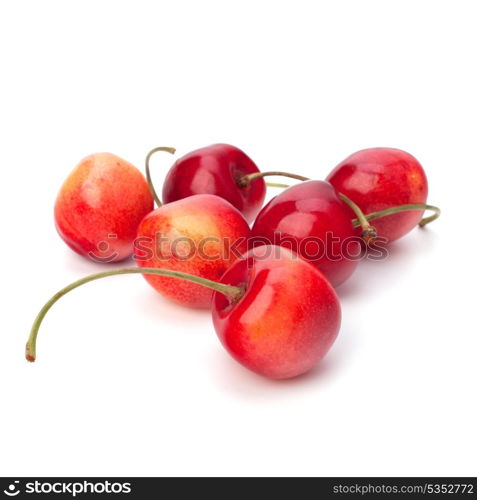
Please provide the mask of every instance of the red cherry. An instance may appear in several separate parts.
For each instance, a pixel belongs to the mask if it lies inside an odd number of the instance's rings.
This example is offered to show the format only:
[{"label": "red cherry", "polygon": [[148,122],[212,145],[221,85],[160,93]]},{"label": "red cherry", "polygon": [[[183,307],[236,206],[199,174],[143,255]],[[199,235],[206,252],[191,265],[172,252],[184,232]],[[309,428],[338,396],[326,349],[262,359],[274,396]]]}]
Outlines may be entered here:
[{"label": "red cherry", "polygon": [[[332,184],[338,192],[343,193],[356,203],[365,214],[380,211],[395,206],[410,204],[424,204],[427,198],[428,188],[425,172],[419,162],[407,152],[390,148],[371,148],[356,152],[339,164],[328,176],[326,180]],[[423,210],[413,210],[397,213],[374,220],[373,225],[377,230],[378,235],[392,241],[399,238],[407,233],[417,225],[422,218]],[[353,216],[348,208],[349,215]]]},{"label": "red cherry", "polygon": [[262,246],[253,250],[232,266],[219,282],[210,281],[196,276],[166,269],[150,268],[133,268],[119,269],[91,275],[72,283],[55,294],[42,308],[34,321],[26,347],[26,360],[33,362],[36,358],[36,345],[38,332],[43,319],[51,307],[63,296],[83,284],[106,277],[123,274],[136,274],[159,275],[168,279],[173,278],[171,282],[180,284],[179,278],[215,290],[213,313],[214,326],[221,341],[234,358],[251,370],[270,378],[290,378],[304,373],[314,367],[329,350],[339,331],[341,315],[339,301],[333,289],[321,273],[294,253],[282,248],[270,246]]},{"label": "red cherry", "polygon": [[333,186],[323,181],[307,181],[288,188],[269,202],[258,215],[252,230],[253,236],[258,245],[262,241],[280,245],[294,250],[301,256],[315,265],[327,278],[333,286],[337,286],[346,280],[355,271],[361,251],[361,246],[352,224],[354,214],[339,198]]},{"label": "red cherry", "polygon": [[[135,249],[135,257],[140,267],[169,269],[189,273],[211,280],[218,280],[229,266],[246,250],[251,233],[249,226],[240,212],[227,201],[217,196],[201,194],[192,196],[166,204],[148,214],[139,225]],[[210,307],[212,291],[196,284],[184,281],[177,281],[159,276],[145,275],[146,280],[163,295],[186,306],[205,308]]]},{"label": "red cherry", "polygon": [[247,220],[252,221],[263,204],[266,189],[264,180],[260,178],[248,183],[243,183],[240,179],[249,174],[259,173],[257,166],[244,152],[233,146],[225,144],[214,144],[194,151],[178,159],[169,171],[163,185],[162,197],[165,204],[197,194],[211,194],[219,196],[227,200],[241,212]]},{"label": "red cherry", "polygon": [[110,153],[98,153],[85,157],[71,173],[63,184],[57,197],[54,212],[56,227],[61,237],[74,251],[93,260],[104,262],[120,261],[131,255],[138,225],[144,216],[153,209],[153,200],[146,181],[142,173],[130,163]]},{"label": "red cherry", "polygon": [[221,293],[215,292],[212,312],[215,329],[223,345],[236,360],[251,370],[271,378],[290,378],[307,372],[323,358],[332,345],[339,331],[341,315],[339,301],[335,292],[321,272],[289,250],[273,246],[261,246],[250,251],[244,259],[234,264],[222,277],[220,282],[244,288],[244,295],[237,301]]}]

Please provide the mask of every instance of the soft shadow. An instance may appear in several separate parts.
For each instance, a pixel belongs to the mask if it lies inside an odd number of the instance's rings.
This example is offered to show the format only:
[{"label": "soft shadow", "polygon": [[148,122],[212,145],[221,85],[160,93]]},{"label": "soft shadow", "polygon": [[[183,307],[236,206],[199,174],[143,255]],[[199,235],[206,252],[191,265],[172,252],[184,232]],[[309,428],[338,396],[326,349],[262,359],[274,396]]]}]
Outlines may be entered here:
[{"label": "soft shadow", "polygon": [[261,401],[265,404],[271,400],[286,398],[289,399],[291,395],[299,395],[303,392],[308,392],[311,387],[318,392],[322,386],[329,388],[329,382],[334,379],[334,374],[340,370],[340,365],[346,360],[341,349],[330,353],[312,370],[295,378],[280,380],[269,379],[250,371],[231,358],[227,353],[214,349],[211,353],[207,365],[210,371],[210,380],[221,391],[229,395],[256,403]]},{"label": "soft shadow", "polygon": [[388,245],[388,255],[385,259],[379,260],[364,259],[359,264],[354,274],[344,283],[336,289],[338,296],[344,300],[360,298],[364,296],[379,294],[383,286],[389,288],[409,275],[409,271],[417,265],[425,253],[432,251],[438,240],[438,234],[427,229],[417,229],[408,235]]},{"label": "soft shadow", "polygon": [[[144,280],[144,290],[138,293],[135,293],[133,299],[134,303],[134,307],[158,324],[165,324],[172,325],[177,322],[179,317],[181,326],[186,326],[191,327],[186,330],[193,334],[197,334],[197,326],[208,325],[213,333],[213,328],[210,310],[191,308],[186,307],[167,299],[156,291]],[[167,330],[172,331],[172,328]]]},{"label": "soft shadow", "polygon": [[136,264],[132,257],[119,262],[103,263],[98,263],[80,255],[68,248],[64,248],[63,257],[65,267],[81,275],[85,275],[90,274],[117,269],[129,267],[136,267]]}]

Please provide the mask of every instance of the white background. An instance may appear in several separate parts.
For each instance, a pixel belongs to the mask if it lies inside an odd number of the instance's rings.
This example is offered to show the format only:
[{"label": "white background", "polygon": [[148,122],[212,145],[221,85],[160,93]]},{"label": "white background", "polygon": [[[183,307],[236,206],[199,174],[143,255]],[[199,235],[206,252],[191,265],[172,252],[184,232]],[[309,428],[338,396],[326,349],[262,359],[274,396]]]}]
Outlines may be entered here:
[{"label": "white background", "polygon": [[[134,2],[2,1],[0,8],[0,110],[2,246],[0,341],[0,475],[476,475],[476,417],[475,218],[477,113],[476,10],[475,1],[340,1]],[[283,169],[323,179],[334,165],[359,148],[390,145],[412,152],[427,170],[430,188],[429,202],[442,206],[443,217],[426,230],[415,230],[393,246],[388,261],[363,264],[341,289],[343,325],[334,348],[318,369],[301,379],[273,383],[247,371],[230,359],[217,341],[208,312],[191,311],[165,301],[140,276],[124,276],[93,283],[70,294],[53,308],[40,331],[37,364],[27,364],[22,355],[29,328],[39,308],[52,293],[76,278],[101,269],[69,251],[54,230],[52,208],[59,185],[79,160],[90,152],[111,151],[141,167],[147,150],[158,145],[176,146],[179,155],[214,142],[228,142],[243,148],[263,170]],[[171,159],[165,155],[154,160],[155,183],[161,182]]]}]

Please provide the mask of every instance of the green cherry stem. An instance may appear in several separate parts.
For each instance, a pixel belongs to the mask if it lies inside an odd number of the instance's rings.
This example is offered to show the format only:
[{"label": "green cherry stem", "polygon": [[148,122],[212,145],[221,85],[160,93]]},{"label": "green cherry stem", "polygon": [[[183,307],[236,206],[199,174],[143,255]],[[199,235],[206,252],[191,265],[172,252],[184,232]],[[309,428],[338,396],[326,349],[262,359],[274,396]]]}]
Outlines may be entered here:
[{"label": "green cherry stem", "polygon": [[269,176],[278,176],[290,178],[302,181],[310,180],[309,178],[296,174],[286,172],[278,171],[271,171],[267,172],[259,172],[245,175],[237,179],[237,183],[240,187],[244,188],[248,186],[253,180]]},{"label": "green cherry stem", "polygon": [[56,293],[47,301],[38,314],[32,326],[26,348],[26,359],[31,362],[34,362],[36,358],[36,344],[38,332],[41,324],[47,313],[56,302],[62,297],[71,291],[89,282],[116,275],[133,274],[158,275],[181,279],[204,286],[227,296],[234,302],[238,300],[242,296],[244,292],[243,288],[235,286],[223,284],[190,274],[166,269],[152,268],[139,268],[135,267],[114,270],[93,274],[80,279],[70,284]]},{"label": "green cherry stem", "polygon": [[[366,243],[370,243],[376,238],[377,234],[376,229],[368,223],[369,221],[396,213],[414,210],[429,210],[435,212],[431,215],[423,218],[418,225],[423,227],[435,220],[439,217],[441,212],[439,208],[435,206],[424,204],[407,204],[393,207],[365,215],[356,203],[343,194],[339,192],[338,197],[351,208],[356,215],[356,219],[353,220],[353,226],[362,228],[362,237]],[[268,172],[260,172],[246,175],[238,179],[237,183],[241,187],[247,187],[253,180],[269,176],[281,176],[304,181],[310,180],[310,178],[295,174],[279,171],[270,171]],[[267,187],[286,188],[291,186],[279,183],[267,182]]]},{"label": "green cherry stem", "polygon": [[150,173],[150,168],[149,164],[151,156],[155,153],[160,151],[167,152],[173,155],[176,151],[176,149],[171,147],[157,147],[148,152],[145,161],[146,178],[151,193],[158,207],[162,207],[162,203],[160,199],[155,190]]},{"label": "green cherry stem", "polygon": [[[361,236],[367,245],[368,244],[372,243],[377,236],[376,229],[370,225],[367,218],[357,204],[350,199],[342,193],[338,193],[339,198],[347,205],[352,209],[358,219],[353,219],[353,225],[356,227],[361,226],[362,231]],[[357,224],[354,223],[357,220]]]},{"label": "green cherry stem", "polygon": [[266,186],[268,187],[281,188],[285,188],[283,189],[290,187],[290,185],[286,184],[270,182],[266,182]]},{"label": "green cherry stem", "polygon": [[[442,211],[436,206],[425,204],[406,204],[392,207],[380,211],[374,212],[364,215],[360,208],[351,200],[344,195],[340,193],[338,197],[343,201],[354,211],[357,217],[353,221],[353,226],[356,227],[362,226],[363,231],[371,231],[370,235],[376,237],[376,229],[369,225],[369,221],[397,213],[414,210],[428,210],[434,212],[432,215],[422,218],[418,225],[424,227],[438,218]],[[249,183],[255,179],[270,176],[282,176],[304,181],[310,180],[310,178],[285,172],[277,171],[272,171],[268,172],[262,172],[251,174],[241,177],[238,181],[239,187],[247,187]],[[271,182],[266,182],[267,187],[284,188],[290,187],[290,185]]]},{"label": "green cherry stem", "polygon": [[[365,216],[368,221],[376,219],[397,213],[414,210],[428,210],[434,212],[433,214],[427,217],[422,218],[418,225],[421,227],[423,227],[437,219],[441,215],[441,210],[437,207],[432,205],[422,204],[404,204],[379,211],[370,213]],[[358,218],[353,220],[353,226],[356,227],[360,226],[361,224]]]}]

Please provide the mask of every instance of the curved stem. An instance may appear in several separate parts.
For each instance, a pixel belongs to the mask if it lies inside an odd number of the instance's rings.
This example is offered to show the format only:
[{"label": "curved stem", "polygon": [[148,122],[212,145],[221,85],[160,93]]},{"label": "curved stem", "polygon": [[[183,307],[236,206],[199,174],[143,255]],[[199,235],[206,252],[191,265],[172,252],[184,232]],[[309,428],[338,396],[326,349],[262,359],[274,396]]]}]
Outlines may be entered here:
[{"label": "curved stem", "polygon": [[310,178],[306,177],[296,174],[286,172],[278,171],[270,171],[268,172],[259,172],[245,175],[237,179],[237,183],[240,187],[244,188],[248,186],[250,182],[256,179],[265,177],[270,176],[279,176],[291,178],[302,181],[310,180]]},{"label": "curved stem", "polygon": [[[355,227],[361,226],[362,230],[361,236],[366,244],[370,244],[377,237],[377,233],[375,228],[369,224],[367,217],[363,213],[359,206],[346,196],[342,193],[338,193],[339,198],[352,209],[355,214],[357,218],[352,221]],[[356,220],[358,224],[354,224],[354,222]]]},{"label": "curved stem", "polygon": [[26,345],[26,359],[31,362],[35,361],[36,357],[36,342],[39,329],[44,317],[51,308],[58,300],[69,292],[80,286],[89,282],[111,276],[126,274],[136,274],[157,275],[183,279],[209,288],[227,296],[233,301],[237,301],[243,294],[244,290],[240,287],[220,283],[197,276],[177,271],[155,268],[138,268],[126,268],[114,270],[93,274],[80,279],[70,284],[55,294],[47,301],[38,314],[32,326],[28,341]]},{"label": "curved stem", "polygon": [[151,177],[150,172],[149,162],[152,155],[157,152],[162,151],[169,152],[167,153],[174,154],[176,151],[176,149],[171,147],[156,147],[149,152],[146,157],[145,162],[146,179],[151,193],[158,207],[162,206],[161,201],[155,190]]},{"label": "curved stem", "polygon": [[[430,205],[424,204],[407,204],[393,207],[379,211],[370,213],[365,216],[368,221],[383,217],[397,213],[402,212],[414,210],[429,210],[434,212],[432,215],[421,219],[418,225],[422,227],[437,219],[440,215],[441,211],[438,207]],[[357,227],[361,224],[358,219],[353,219],[353,227]]]},{"label": "curved stem", "polygon": [[435,220],[440,216],[441,212],[440,208],[430,205],[426,205],[425,211],[426,210],[430,210],[434,212],[433,214],[427,217],[423,217],[419,223],[418,224],[420,228],[424,227]]},{"label": "curved stem", "polygon": [[286,188],[290,187],[290,185],[279,183],[270,182],[266,182],[266,186],[269,187],[282,188]]}]

